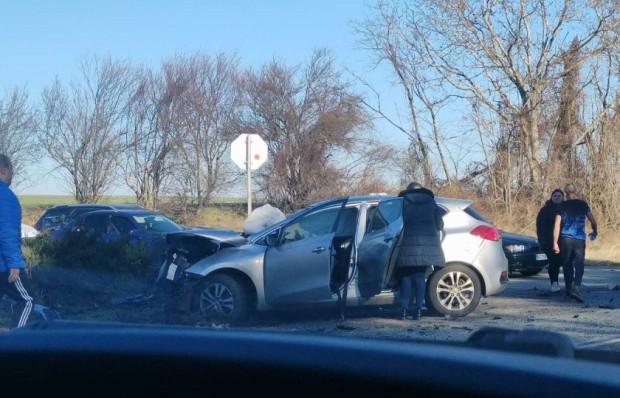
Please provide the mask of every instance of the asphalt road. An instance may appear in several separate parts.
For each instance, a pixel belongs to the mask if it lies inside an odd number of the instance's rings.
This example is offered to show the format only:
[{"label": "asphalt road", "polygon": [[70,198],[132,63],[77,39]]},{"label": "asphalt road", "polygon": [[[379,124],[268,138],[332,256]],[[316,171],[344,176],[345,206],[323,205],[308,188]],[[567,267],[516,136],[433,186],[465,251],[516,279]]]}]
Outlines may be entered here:
[{"label": "asphalt road", "polygon": [[[522,330],[533,329],[565,333],[576,347],[593,348],[604,350],[620,351],[620,267],[586,267],[582,290],[586,303],[578,303],[573,299],[565,297],[563,291],[552,294],[546,272],[527,278],[513,277],[504,291],[498,295],[482,299],[477,309],[466,317],[450,319],[442,316],[426,314],[420,321],[398,319],[398,310],[394,307],[353,308],[348,310],[346,320],[340,320],[337,311],[301,311],[263,315],[251,328],[306,333],[319,333],[342,336],[409,339],[425,339],[437,341],[465,341],[474,331],[487,326]],[[559,283],[563,288],[563,277]]]}]

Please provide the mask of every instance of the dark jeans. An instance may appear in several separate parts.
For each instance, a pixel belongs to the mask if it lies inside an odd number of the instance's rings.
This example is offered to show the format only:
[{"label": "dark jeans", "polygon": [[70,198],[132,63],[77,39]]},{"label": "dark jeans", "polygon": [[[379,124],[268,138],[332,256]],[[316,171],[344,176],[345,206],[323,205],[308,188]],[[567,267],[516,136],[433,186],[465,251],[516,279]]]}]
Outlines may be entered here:
[{"label": "dark jeans", "polygon": [[563,263],[562,254],[561,256],[562,251],[559,253],[555,253],[552,246],[546,246],[545,244],[542,248],[548,259],[549,264],[548,269],[549,278],[551,283],[558,282],[559,276],[559,270],[561,266],[562,268]]},{"label": "dark jeans", "polygon": [[409,304],[411,299],[412,287],[412,282],[415,283],[416,301],[416,307],[421,310],[423,306],[425,297],[426,286],[425,285],[425,272],[420,273],[416,272],[411,274],[403,274],[401,281],[401,308],[409,308]]},{"label": "dark jeans", "polygon": [[564,278],[565,284],[568,289],[573,286],[580,286],[584,272],[585,256],[585,240],[562,237],[562,244],[560,253],[562,257]]}]

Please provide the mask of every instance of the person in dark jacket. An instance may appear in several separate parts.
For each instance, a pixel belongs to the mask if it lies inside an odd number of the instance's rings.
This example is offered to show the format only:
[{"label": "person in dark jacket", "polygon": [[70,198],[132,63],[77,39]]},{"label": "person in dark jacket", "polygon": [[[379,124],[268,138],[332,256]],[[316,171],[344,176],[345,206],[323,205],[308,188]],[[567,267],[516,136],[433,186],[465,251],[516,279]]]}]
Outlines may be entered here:
[{"label": "person in dark jacket", "polygon": [[403,197],[403,234],[396,263],[397,270],[401,278],[401,301],[402,319],[406,319],[412,292],[412,280],[415,284],[416,298],[416,311],[413,316],[414,319],[421,319],[426,288],[425,273],[429,266],[445,266],[445,259],[441,244],[441,233],[444,225],[440,209],[436,203],[433,192],[423,187],[418,183],[412,182],[405,191],[400,192],[399,197]]},{"label": "person in dark jacket", "polygon": [[546,255],[549,261],[548,272],[551,285],[551,292],[558,292],[561,290],[558,283],[559,271],[562,264],[562,258],[560,254],[556,253],[553,249],[553,234],[556,216],[558,213],[559,206],[564,200],[564,192],[560,189],[555,189],[552,193],[550,198],[539,211],[536,220],[536,225],[537,237],[542,249]]},{"label": "person in dark jacket", "polygon": [[5,154],[0,154],[0,296],[5,294],[17,303],[13,310],[13,316],[11,328],[22,327],[27,322],[33,307],[33,298],[29,295],[25,280],[25,276],[20,272],[25,269],[25,263],[21,249],[21,225],[22,209],[17,197],[9,187],[12,181],[13,173],[13,167],[9,158]]}]

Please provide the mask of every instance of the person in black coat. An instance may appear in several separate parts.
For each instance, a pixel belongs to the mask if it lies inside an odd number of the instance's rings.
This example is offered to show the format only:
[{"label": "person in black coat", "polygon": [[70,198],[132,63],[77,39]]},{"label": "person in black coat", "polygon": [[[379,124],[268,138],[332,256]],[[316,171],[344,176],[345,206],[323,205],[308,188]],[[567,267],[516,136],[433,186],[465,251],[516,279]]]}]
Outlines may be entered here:
[{"label": "person in black coat", "polygon": [[401,278],[401,301],[402,319],[406,319],[412,292],[412,280],[415,284],[416,296],[416,311],[413,319],[420,319],[426,290],[425,272],[429,266],[445,266],[445,259],[441,244],[441,238],[440,233],[444,226],[440,208],[436,204],[433,192],[423,187],[418,183],[412,182],[405,191],[400,192],[399,197],[403,197],[403,234],[396,263],[397,270]]},{"label": "person in black coat", "polygon": [[564,200],[564,192],[560,189],[555,189],[552,193],[550,198],[539,211],[536,220],[536,227],[537,237],[542,249],[546,255],[549,261],[548,272],[551,285],[551,292],[559,292],[560,288],[558,282],[559,270],[562,265],[562,256],[553,250],[553,233],[556,216],[558,213],[559,206]]}]

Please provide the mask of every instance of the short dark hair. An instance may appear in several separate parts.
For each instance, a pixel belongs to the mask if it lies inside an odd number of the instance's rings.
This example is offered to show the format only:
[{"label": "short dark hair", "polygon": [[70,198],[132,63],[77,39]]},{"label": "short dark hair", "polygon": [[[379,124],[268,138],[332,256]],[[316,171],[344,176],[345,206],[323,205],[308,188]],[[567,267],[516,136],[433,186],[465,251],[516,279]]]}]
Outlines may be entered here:
[{"label": "short dark hair", "polygon": [[422,185],[417,182],[411,182],[407,187],[408,190],[414,189],[418,189],[422,188]]},{"label": "short dark hair", "polygon": [[12,167],[12,163],[8,156],[4,154],[0,154],[0,168],[6,168],[11,169]]},{"label": "short dark hair", "polygon": [[558,189],[560,188],[556,189],[551,193],[551,197],[552,196],[556,193],[558,193],[562,194],[562,196],[566,195],[563,193],[565,192],[561,190],[563,189]]}]

